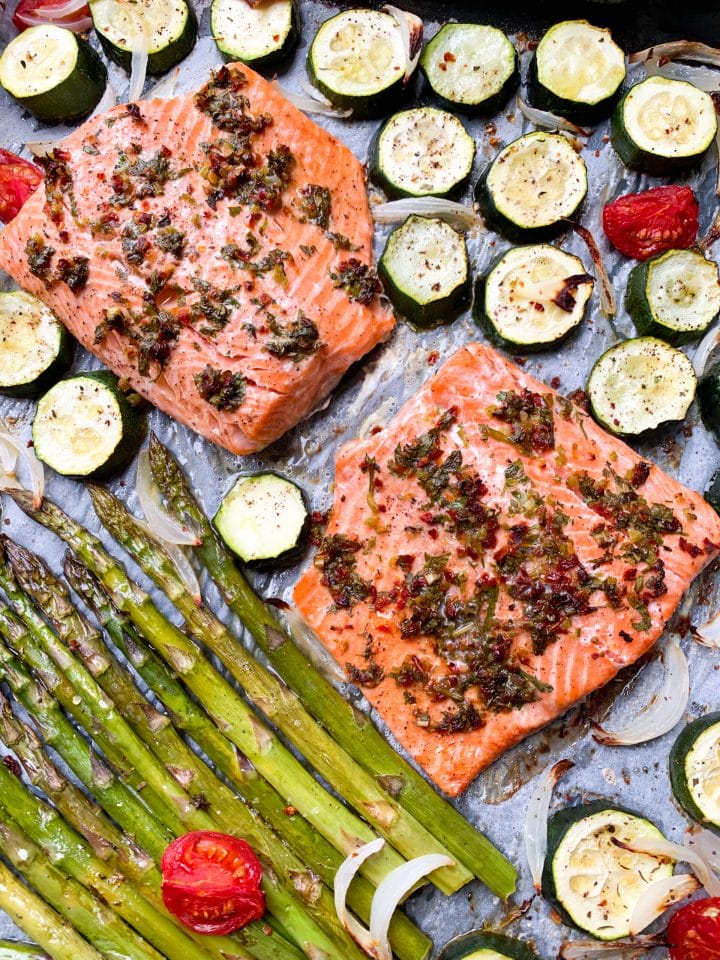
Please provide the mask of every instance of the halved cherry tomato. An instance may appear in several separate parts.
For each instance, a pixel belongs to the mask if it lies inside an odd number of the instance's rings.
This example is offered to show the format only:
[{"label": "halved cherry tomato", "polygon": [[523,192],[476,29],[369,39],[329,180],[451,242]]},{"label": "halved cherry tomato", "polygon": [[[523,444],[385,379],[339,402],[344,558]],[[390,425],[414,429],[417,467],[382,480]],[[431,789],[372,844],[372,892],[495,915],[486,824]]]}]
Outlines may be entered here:
[{"label": "halved cherry tomato", "polygon": [[666,250],[690,248],[695,244],[698,230],[698,203],[692,189],[686,186],[669,185],[650,189],[641,193],[624,195],[605,205],[603,212],[603,227],[610,242],[625,255],[640,260],[645,260]]},{"label": "halved cherry tomato", "polygon": [[695,901],[680,909],[671,919],[666,934],[671,960],[720,960],[720,898],[708,898]]},{"label": "halved cherry tomato", "polygon": [[261,889],[262,867],[251,848],[244,840],[213,831],[198,831],[178,837],[166,849],[162,859],[162,890],[164,903],[169,911],[186,926],[199,933],[223,935],[239,929],[265,914],[265,897]]},{"label": "halved cherry tomato", "polygon": [[8,151],[0,148],[0,220],[4,223],[8,223],[15,217],[31,194],[36,190],[43,178],[43,173],[38,167]]},{"label": "halved cherry tomato", "polygon": [[13,16],[13,22],[19,30],[45,23],[52,23],[66,28],[78,33],[88,31],[92,26],[92,20],[88,4],[80,0],[20,0]]}]

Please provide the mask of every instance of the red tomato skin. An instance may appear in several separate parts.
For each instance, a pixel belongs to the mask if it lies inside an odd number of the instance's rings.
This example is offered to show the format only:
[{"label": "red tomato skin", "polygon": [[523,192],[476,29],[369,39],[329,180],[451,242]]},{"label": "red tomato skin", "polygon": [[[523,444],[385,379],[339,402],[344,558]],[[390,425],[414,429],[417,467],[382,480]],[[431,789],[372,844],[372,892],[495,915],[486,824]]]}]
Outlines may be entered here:
[{"label": "red tomato skin", "polygon": [[621,253],[638,260],[644,260],[670,249],[684,249],[692,247],[696,241],[698,229],[698,202],[690,187],[669,185],[650,189],[641,193],[624,195],[605,205],[603,212],[603,227],[608,239]]},{"label": "red tomato skin", "polygon": [[263,868],[251,848],[244,840],[214,831],[197,831],[177,838],[166,848],[161,864],[163,877],[162,888],[163,898],[167,909],[185,925],[199,933],[224,934],[237,930],[254,920],[260,919],[265,912],[265,898],[260,886]]},{"label": "red tomato skin", "polygon": [[[17,29],[21,31],[39,22],[31,15],[29,19],[27,14],[41,16],[44,8],[51,9],[60,5],[66,0],[19,0],[13,18],[13,22]],[[53,22],[68,28],[79,27],[87,28],[88,21],[92,23],[89,6],[86,5],[76,12]]]},{"label": "red tomato skin", "polygon": [[33,164],[4,149],[0,148],[0,220],[4,223],[8,223],[15,217],[31,194],[36,190],[43,178],[43,172]]},{"label": "red tomato skin", "polygon": [[671,919],[667,929],[667,942],[671,960],[720,960],[720,898],[706,898],[691,903],[677,911]]}]

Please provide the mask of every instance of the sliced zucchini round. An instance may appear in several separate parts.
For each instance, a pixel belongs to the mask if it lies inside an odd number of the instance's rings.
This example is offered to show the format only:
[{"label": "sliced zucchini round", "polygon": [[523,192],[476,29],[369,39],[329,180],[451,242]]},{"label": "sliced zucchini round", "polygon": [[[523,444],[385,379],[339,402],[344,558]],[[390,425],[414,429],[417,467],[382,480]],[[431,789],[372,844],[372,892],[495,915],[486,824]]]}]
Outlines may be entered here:
[{"label": "sliced zucchini round", "polygon": [[288,562],[297,558],[308,526],[309,516],[303,492],[297,485],[287,478],[271,472],[265,472],[239,478],[222,502],[214,518],[215,527],[226,545],[244,562],[267,566]]},{"label": "sliced zucchini round", "polygon": [[513,938],[489,931],[474,931],[454,939],[447,944],[440,955],[440,960],[538,960],[537,954],[526,944]]},{"label": "sliced zucchini round", "polygon": [[448,23],[427,43],[420,60],[420,66],[428,84],[436,96],[451,109],[460,109],[470,112],[492,112],[504,104],[520,83],[517,51],[506,35],[495,27],[472,23]]},{"label": "sliced zucchini round", "polygon": [[108,371],[82,373],[59,382],[40,398],[32,428],[35,454],[58,474],[78,479],[105,479],[123,468],[136,453],[145,435],[145,419],[120,390],[117,377]]},{"label": "sliced zucchini round", "polygon": [[470,273],[465,238],[442,220],[413,215],[390,234],[378,266],[378,273],[387,294],[398,312],[414,325],[423,327],[451,321],[468,306],[470,293]]},{"label": "sliced zucchini round", "polygon": [[74,350],[74,341],[49,307],[30,294],[23,291],[0,292],[0,393],[13,397],[32,397],[39,396],[66,373],[72,362]]},{"label": "sliced zucchini round", "polygon": [[599,423],[612,433],[623,436],[634,436],[670,423],[682,421],[694,399],[697,383],[691,362],[683,352],[654,337],[641,337],[624,341],[605,352],[596,362],[590,374],[587,385],[592,414]]},{"label": "sliced zucchini round", "polygon": [[107,70],[99,56],[88,43],[69,30],[55,25],[44,24],[29,28],[10,41],[0,57],[0,84],[25,108],[41,121],[51,123],[63,123],[81,118],[93,110],[103,96],[107,82]]},{"label": "sliced zucchini round", "polygon": [[720,360],[711,366],[699,380],[697,388],[698,401],[703,421],[706,427],[711,430],[720,438]]},{"label": "sliced zucchini round", "polygon": [[258,6],[251,5],[247,0],[213,0],[211,7],[211,32],[222,55],[227,61],[241,61],[255,68],[268,68],[289,57],[296,47],[300,36],[300,14],[296,0],[266,0]]},{"label": "sliced zucchini round", "polygon": [[677,800],[691,818],[720,834],[720,712],[715,712],[697,719],[686,726],[673,745],[669,760],[672,789]]},{"label": "sliced zucchini round", "polygon": [[720,277],[717,264],[696,250],[683,249],[669,251],[637,265],[630,273],[626,293],[626,307],[639,334],[656,336],[676,346],[700,338],[720,312]]},{"label": "sliced zucchini round", "polygon": [[132,51],[137,31],[143,28],[147,35],[149,52],[147,70],[149,75],[161,75],[182,61],[194,47],[197,37],[198,23],[192,6],[184,0],[136,0],[129,4],[120,0],[91,0],[90,7],[94,26],[106,55],[127,70],[131,69]]},{"label": "sliced zucchini round", "polygon": [[532,103],[539,108],[559,115],[579,124],[592,124],[610,115],[619,96],[626,74],[624,53],[614,41],[609,30],[593,26],[584,20],[558,22],[545,33],[536,50],[529,72],[529,95]]},{"label": "sliced zucchini round", "polygon": [[406,50],[400,26],[397,20],[389,14],[368,9],[351,9],[337,14],[322,24],[313,39],[307,58],[307,71],[312,84],[336,106],[344,109],[351,108],[356,117],[377,117],[389,112],[401,98],[405,90]]},{"label": "sliced zucchini round", "polygon": [[539,241],[549,239],[567,229],[567,220],[577,216],[587,191],[587,172],[584,162],[567,139],[563,135],[540,132],[533,132],[513,141],[499,153],[486,170],[476,187],[475,196],[488,225],[511,240],[518,242]]},{"label": "sliced zucchini round", "polygon": [[506,252],[485,277],[478,280],[473,309],[475,318],[487,331],[490,336],[501,344],[522,352],[541,350],[559,342],[582,322],[594,281],[585,271],[580,259],[547,243],[513,248]]},{"label": "sliced zucchini round", "polygon": [[704,492],[704,497],[707,503],[720,515],[720,469],[714,472]]},{"label": "sliced zucchini round", "polygon": [[636,813],[603,801],[597,801],[558,811],[548,823],[548,849],[542,880],[543,896],[550,901],[565,922],[601,940],[615,940],[629,935],[633,908],[644,891],[652,882],[672,876],[674,864],[666,859],[631,851],[621,847],[641,837],[663,838],[661,832],[649,821]]},{"label": "sliced zucchini round", "polygon": [[613,115],[611,139],[614,148],[626,166],[657,176],[665,176],[693,166],[699,162],[712,144],[717,132],[717,117],[711,96],[688,82],[657,76],[651,76],[630,89],[617,106]]},{"label": "sliced zucchini round", "polygon": [[370,178],[392,198],[426,196],[453,196],[460,192],[470,177],[475,154],[475,141],[467,132],[459,119],[452,114],[432,107],[420,107],[395,114],[380,129],[371,143],[369,154]]}]

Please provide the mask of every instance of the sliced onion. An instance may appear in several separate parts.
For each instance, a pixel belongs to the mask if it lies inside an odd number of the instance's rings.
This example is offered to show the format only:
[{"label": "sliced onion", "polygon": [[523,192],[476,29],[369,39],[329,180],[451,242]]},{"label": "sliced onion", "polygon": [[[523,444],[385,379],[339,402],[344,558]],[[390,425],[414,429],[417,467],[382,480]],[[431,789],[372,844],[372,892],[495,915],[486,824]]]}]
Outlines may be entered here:
[{"label": "sliced onion", "polygon": [[133,517],[133,521],[165,551],[175,567],[179,576],[192,596],[194,603],[198,606],[202,606],[203,602],[198,578],[189,560],[181,546],[161,539],[147,522],[137,517]]},{"label": "sliced onion", "polygon": [[275,79],[272,84],[287,100],[297,108],[307,113],[320,115],[342,119],[352,116],[352,110],[336,108],[314,88],[302,80],[298,81],[304,92],[298,93],[290,90]]},{"label": "sliced onion", "polygon": [[694,637],[703,645],[715,648],[720,648],[720,612],[717,612],[712,618],[702,625],[693,628],[692,632]]},{"label": "sliced onion", "polygon": [[710,357],[720,341],[720,324],[716,324],[715,326],[711,327],[702,339],[698,344],[693,357],[693,367],[697,377],[700,378],[704,373],[708,364]]},{"label": "sliced onion", "polygon": [[598,273],[600,282],[599,289],[599,296],[601,308],[604,314],[611,319],[617,312],[616,302],[611,282],[601,254],[596,242],[590,231],[580,224],[569,221],[571,228],[582,238],[586,245]]},{"label": "sliced onion", "polygon": [[599,943],[595,941],[580,941],[566,942],[562,944],[558,956],[558,960],[633,960],[649,950],[659,946],[663,946],[664,942],[661,934],[647,936],[639,936],[630,940]]},{"label": "sliced onion", "polygon": [[39,509],[42,504],[44,494],[45,478],[43,466],[35,454],[33,449],[20,440],[10,428],[0,420],[0,461],[2,465],[2,474],[0,474],[0,490],[23,490],[27,489],[19,480],[15,472],[19,460],[30,483],[30,491],[33,495],[33,509]]},{"label": "sliced onion", "polygon": [[717,91],[720,87],[720,73],[705,67],[694,67],[684,63],[664,62],[655,58],[650,58],[643,63],[646,73],[651,76],[659,76],[687,82],[707,92]]},{"label": "sliced onion", "polygon": [[165,76],[150,89],[143,99],[171,99],[175,94],[176,89],[179,77],[180,68],[177,67]]},{"label": "sliced onion", "polygon": [[347,679],[336,660],[329,652],[317,634],[293,606],[288,605],[280,608],[288,629],[297,647],[301,650],[316,669],[331,681],[343,682]]},{"label": "sliced onion", "polygon": [[108,82],[103,95],[94,110],[89,119],[106,112],[116,105],[118,100],[117,93],[112,84]]},{"label": "sliced onion", "polygon": [[440,218],[452,226],[461,229],[469,229],[483,224],[482,218],[469,207],[457,202],[438,197],[428,196],[429,197],[406,198],[390,202],[377,204],[370,209],[375,223],[390,224],[402,222],[409,216],[414,214],[420,216]]},{"label": "sliced onion", "polygon": [[[146,78],[149,54],[149,40],[145,18],[135,12],[133,16],[134,22],[134,33],[132,43],[131,69],[128,96],[128,102],[138,101],[141,97]],[[128,9],[132,9],[131,4]]]},{"label": "sliced onion", "polygon": [[370,919],[370,935],[376,946],[376,956],[383,960],[393,960],[392,950],[388,937],[389,926],[393,915],[398,906],[421,879],[440,868],[455,865],[455,860],[443,854],[427,854],[413,859],[396,868],[382,880],[373,897]]},{"label": "sliced onion", "polygon": [[667,910],[672,905],[690,896],[701,887],[695,876],[682,874],[661,879],[647,886],[638,899],[633,910],[630,922],[630,934],[634,936],[644,930]]},{"label": "sliced onion", "polygon": [[91,16],[87,15],[71,20],[67,20],[88,5],[87,0],[66,0],[66,2],[52,6],[46,6],[24,13],[21,18],[26,27],[47,24],[57,24],[76,33],[84,33],[93,28],[93,22]]},{"label": "sliced onion", "polygon": [[199,546],[203,541],[188,525],[180,523],[167,509],[163,503],[160,491],[153,478],[151,470],[148,450],[143,448],[137,456],[136,490],[139,501],[146,519],[155,536],[166,543],[182,546]]},{"label": "sliced onion", "polygon": [[550,130],[564,130],[575,134],[579,136],[589,137],[591,132],[562,117],[547,111],[536,108],[526,102],[518,94],[517,99],[517,104],[520,111],[526,118],[539,127]]},{"label": "sliced onion", "polygon": [[648,835],[637,837],[629,842],[620,843],[619,845],[634,852],[647,854],[651,856],[665,857],[674,861],[688,863],[692,868],[698,879],[709,895],[715,897],[720,896],[720,879],[714,875],[713,869],[700,852],[687,846],[676,844],[661,837]]},{"label": "sliced onion", "polygon": [[574,767],[574,762],[563,758],[551,767],[547,768],[539,778],[527,806],[524,828],[524,835],[526,855],[535,888],[540,893],[541,880],[547,849],[547,821],[553,790],[564,774]]},{"label": "sliced onion", "polygon": [[689,60],[712,65],[720,66],[720,50],[700,42],[681,40],[658,44],[654,46],[632,54],[629,58],[629,63],[637,63],[652,60],[668,61],[675,59]]},{"label": "sliced onion", "polygon": [[339,919],[349,934],[368,955],[376,960],[380,960],[380,956],[377,950],[377,946],[368,929],[357,920],[349,911],[346,904],[347,893],[351,883],[361,866],[368,858],[381,850],[385,843],[384,839],[378,838],[373,841],[362,846],[353,851],[339,867],[334,879],[334,893],[335,909]]},{"label": "sliced onion", "polygon": [[720,873],[720,837],[709,830],[705,829],[701,829],[688,837],[688,847],[696,850],[716,873]]},{"label": "sliced onion", "polygon": [[380,9],[394,18],[399,26],[406,56],[406,67],[404,81],[406,86],[417,67],[422,48],[424,24],[421,18],[416,15],[390,4],[386,4]]},{"label": "sliced onion", "polygon": [[663,655],[664,667],[664,676],[660,687],[647,704],[642,707],[635,717],[623,726],[613,730],[599,724],[594,724],[594,738],[599,742],[611,746],[640,744],[658,738],[673,729],[682,718],[686,708],[689,696],[689,671],[687,659],[676,637],[672,636],[668,639]]}]

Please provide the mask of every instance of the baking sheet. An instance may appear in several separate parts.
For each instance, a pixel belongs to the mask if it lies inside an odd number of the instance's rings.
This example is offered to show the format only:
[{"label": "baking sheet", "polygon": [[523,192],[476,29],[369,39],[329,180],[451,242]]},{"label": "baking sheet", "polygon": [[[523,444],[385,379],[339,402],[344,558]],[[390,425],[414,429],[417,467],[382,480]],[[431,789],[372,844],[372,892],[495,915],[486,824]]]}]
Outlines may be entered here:
[{"label": "baking sheet", "polygon": [[[409,912],[440,948],[450,938],[486,923],[494,925],[511,920],[506,932],[533,940],[542,958],[556,957],[560,941],[574,934],[552,919],[548,905],[536,897],[522,916],[513,920],[515,906],[528,904],[533,894],[523,848],[522,823],[534,776],[562,756],[576,763],[556,792],[555,808],[574,796],[604,796],[642,810],[672,839],[680,841],[688,825],[672,800],[666,765],[674,734],[635,748],[610,748],[597,745],[590,736],[588,716],[605,710],[616,695],[612,718],[622,718],[648,699],[662,672],[655,656],[640,672],[632,671],[556,724],[513,749],[474,782],[456,804],[464,815],[487,834],[520,870],[518,889],[509,906],[503,906],[477,882],[448,899],[432,887],[417,893],[409,903]],[[378,348],[345,377],[329,403],[263,453],[249,458],[235,458],[153,410],[149,424],[184,463],[207,511],[213,514],[237,471],[269,466],[290,475],[304,487],[315,510],[330,506],[334,456],[338,446],[375,422],[385,422],[433,372],[435,358],[444,359],[469,340],[484,338],[467,313],[450,326],[417,333],[401,322],[389,342]],[[613,325],[603,316],[595,293],[580,332],[558,350],[529,357],[523,368],[547,382],[557,376],[563,393],[584,386],[594,360],[610,345],[634,332],[621,303],[631,263],[609,249],[600,227],[600,210],[607,199],[664,182],[626,171],[605,140],[606,123],[594,132],[582,154],[588,166],[590,186],[582,220],[601,244],[619,302],[619,313]],[[718,448],[700,424],[695,404],[683,428],[635,445],[642,454],[691,487],[702,491],[718,460]],[[716,707],[720,699],[720,654],[686,640],[692,681],[688,719]],[[504,112],[491,121],[465,120],[478,145],[474,180],[501,145],[532,129],[511,100]],[[37,125],[0,89],[1,146],[18,152],[25,141],[46,139],[64,131]],[[178,93],[199,87],[219,58],[209,33],[207,3],[196,4],[201,15],[201,40],[179,71]],[[5,532],[41,553],[59,571],[63,545],[5,504]],[[48,473],[47,493],[117,550],[100,531],[81,485]],[[280,80],[298,91],[306,49],[319,23],[334,12],[334,8],[314,2],[303,3],[303,35],[298,52]],[[714,150],[697,172],[674,182],[689,182],[701,199],[701,233],[716,213]],[[684,607],[698,624],[717,608],[720,579],[708,572],[695,586]],[[376,122],[347,122],[318,117],[317,121],[350,146],[362,161]],[[495,235],[476,229],[467,239],[474,271],[480,272],[510,245]],[[289,597],[298,569],[256,577],[256,586],[267,595]],[[15,419],[27,437],[34,408],[32,402],[0,399],[0,416]],[[112,487],[135,510],[134,466]],[[581,257],[590,273],[595,272],[581,240],[572,234],[560,239],[562,247]],[[240,632],[239,625],[209,585],[210,604]],[[121,98],[127,87],[127,76],[110,64],[110,77]],[[86,370],[100,365],[80,350],[75,367]],[[13,934],[12,924],[0,914],[0,936]],[[426,38],[435,34],[439,24],[426,21]],[[378,255],[388,230],[377,230]],[[633,67],[628,80],[641,79],[643,70]],[[364,705],[357,691],[345,688],[347,695]],[[145,578],[130,564],[132,574],[147,588]]]}]

